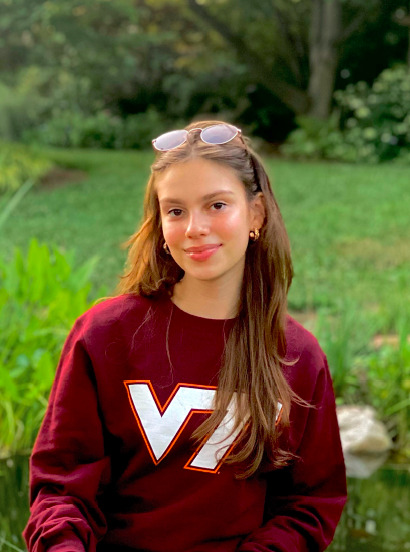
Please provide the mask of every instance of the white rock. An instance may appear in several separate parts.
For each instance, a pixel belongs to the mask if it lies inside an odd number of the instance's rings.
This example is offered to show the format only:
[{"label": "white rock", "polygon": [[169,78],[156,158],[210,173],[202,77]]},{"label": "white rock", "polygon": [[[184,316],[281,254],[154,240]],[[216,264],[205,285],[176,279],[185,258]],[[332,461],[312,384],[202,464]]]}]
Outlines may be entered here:
[{"label": "white rock", "polygon": [[347,476],[354,478],[368,478],[383,465],[389,456],[389,452],[373,454],[365,453],[367,454],[353,454],[348,452],[344,452],[344,457]]},{"label": "white rock", "polygon": [[392,448],[393,444],[383,423],[377,420],[375,410],[369,406],[358,406],[344,405],[337,408],[337,414],[340,430],[341,440],[344,453],[382,453]]}]

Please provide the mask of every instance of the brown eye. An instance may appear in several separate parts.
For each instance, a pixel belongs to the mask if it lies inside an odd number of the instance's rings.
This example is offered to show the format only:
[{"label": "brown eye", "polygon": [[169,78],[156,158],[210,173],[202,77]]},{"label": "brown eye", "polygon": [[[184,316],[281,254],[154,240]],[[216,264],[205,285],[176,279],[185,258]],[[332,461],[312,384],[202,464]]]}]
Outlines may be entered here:
[{"label": "brown eye", "polygon": [[173,217],[178,217],[182,214],[182,210],[180,209],[170,209],[172,210],[168,211],[168,215],[169,215]]},{"label": "brown eye", "polygon": [[221,202],[217,202],[212,205],[212,207],[216,210],[222,210],[226,205],[225,203]]}]

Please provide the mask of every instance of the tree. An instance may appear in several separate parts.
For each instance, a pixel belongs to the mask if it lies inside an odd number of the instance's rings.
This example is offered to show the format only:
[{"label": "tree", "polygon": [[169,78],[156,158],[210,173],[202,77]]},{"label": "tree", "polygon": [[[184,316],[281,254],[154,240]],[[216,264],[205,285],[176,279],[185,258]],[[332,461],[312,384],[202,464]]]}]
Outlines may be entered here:
[{"label": "tree", "polygon": [[[295,0],[288,2],[281,0],[256,0],[252,3],[240,0],[223,2],[225,13],[231,13],[235,9],[244,13],[243,24],[258,17],[261,25],[270,25],[274,34],[267,46],[275,56],[272,64],[266,51],[257,50],[247,38],[246,28],[233,27],[217,8],[217,2],[208,1],[188,0],[188,4],[195,15],[218,32],[235,52],[237,56],[247,66],[251,77],[262,83],[296,115],[307,114],[320,118],[326,118],[330,112],[337,70],[340,62],[343,45],[355,33],[359,31],[367,24],[386,14],[386,3],[381,0]],[[394,2],[390,2],[388,8],[391,13]],[[309,70],[305,71],[308,59]],[[308,24],[309,32],[305,32]]]},{"label": "tree", "polygon": [[403,50],[407,47],[407,28],[392,17],[405,0],[251,0],[105,0],[0,0],[0,79],[16,96],[23,91],[25,95],[19,104],[38,114],[37,122],[64,112],[92,115],[101,110],[125,117],[129,114],[145,112],[149,106],[173,119],[190,119],[198,113],[218,113],[242,124],[271,141],[281,140],[292,127],[294,115],[308,114],[324,118],[329,112],[334,87],[342,88],[348,83],[363,79],[370,82],[395,59],[404,58]]}]

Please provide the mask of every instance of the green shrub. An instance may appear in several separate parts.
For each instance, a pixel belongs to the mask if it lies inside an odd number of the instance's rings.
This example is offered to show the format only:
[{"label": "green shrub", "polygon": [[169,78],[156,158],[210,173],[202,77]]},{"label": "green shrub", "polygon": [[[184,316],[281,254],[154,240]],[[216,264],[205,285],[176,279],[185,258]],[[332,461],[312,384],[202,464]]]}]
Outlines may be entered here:
[{"label": "green shrub", "polygon": [[52,168],[52,163],[43,156],[37,153],[31,148],[19,144],[0,142],[0,194],[6,192],[15,192],[28,180],[35,182]]},{"label": "green shrub", "polygon": [[397,157],[401,151],[410,148],[410,73],[406,66],[398,66],[391,69],[384,70],[377,78],[371,87],[363,82],[348,86],[345,91],[336,91],[335,98],[337,103],[341,110],[341,127],[345,137],[348,142],[358,147],[359,160],[375,159],[382,161]]},{"label": "green shrub", "polygon": [[379,418],[385,422],[397,448],[405,455],[410,458],[410,361],[409,322],[403,318],[396,321],[396,331],[391,344],[385,343],[377,348],[374,343],[374,335],[376,327],[376,320],[371,321],[368,315],[357,310],[353,304],[342,307],[338,317],[319,310],[315,332],[327,356],[330,370],[332,374],[333,384],[338,404],[364,404],[373,406],[376,410]]},{"label": "green shrub", "polygon": [[345,140],[344,136],[339,129],[339,120],[338,115],[334,114],[324,121],[306,116],[301,116],[296,119],[298,128],[290,134],[287,141],[281,148],[282,153],[287,156],[302,159],[326,159],[339,160],[347,162],[356,162],[358,155],[355,146]]},{"label": "green shrub", "polygon": [[408,326],[403,324],[398,339],[398,343],[386,344],[366,355],[356,358],[353,370],[353,374],[359,383],[362,402],[373,405],[380,417],[386,422],[392,436],[396,442],[396,446],[403,452],[410,456],[410,343],[408,339]]},{"label": "green shrub", "polygon": [[386,69],[380,74],[371,87],[363,82],[349,85],[344,91],[335,91],[336,111],[328,121],[321,121],[306,117],[297,118],[298,129],[291,133],[282,150],[285,155],[302,158],[318,158],[343,161],[375,163],[400,157],[402,162],[408,162],[410,146],[410,73],[404,65],[390,69]]},{"label": "green shrub", "polygon": [[148,109],[146,112],[130,116],[125,119],[114,116],[109,113],[102,111],[95,115],[87,116],[79,111],[74,112],[67,111],[53,117],[34,129],[24,132],[25,141],[33,141],[47,145],[62,147],[120,149],[143,148],[149,147],[153,136],[157,136],[167,129],[167,123],[163,116],[154,109]]},{"label": "green shrub", "polygon": [[8,262],[0,259],[0,432],[1,438],[0,455],[30,449],[44,413],[48,396],[63,342],[75,318],[90,307],[89,294],[91,286],[89,279],[96,262],[95,257],[79,268],[74,268],[73,253],[64,254],[53,248],[39,244],[32,239],[25,259],[20,250],[16,249],[12,260]]},{"label": "green shrub", "polygon": [[355,358],[369,349],[368,345],[373,332],[373,325],[364,314],[360,313],[355,305],[349,304],[340,308],[340,314],[337,316],[328,312],[324,309],[319,310],[315,331],[317,337],[327,356],[329,367],[332,377],[335,394],[339,402],[349,402],[350,398],[355,395],[358,387],[357,375],[353,371]]},{"label": "green shrub", "polygon": [[16,93],[16,90],[0,82],[0,138],[13,141],[19,139],[24,128],[27,128],[30,124],[30,119],[27,110],[28,103],[26,97],[22,94]]}]

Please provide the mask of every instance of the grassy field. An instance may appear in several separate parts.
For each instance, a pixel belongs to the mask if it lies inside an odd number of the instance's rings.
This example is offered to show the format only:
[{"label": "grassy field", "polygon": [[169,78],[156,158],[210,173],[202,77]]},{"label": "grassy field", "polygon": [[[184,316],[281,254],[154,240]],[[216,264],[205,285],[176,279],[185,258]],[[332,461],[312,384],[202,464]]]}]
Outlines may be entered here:
[{"label": "grassy field", "polygon": [[[410,304],[409,268],[410,264],[410,167],[390,165],[372,166],[358,166],[327,163],[302,163],[273,159],[265,160],[292,242],[295,277],[290,294],[291,311],[315,311],[322,308],[335,313],[345,310],[347,303],[377,320],[377,332],[393,331],[398,317],[404,316],[405,306]],[[82,179],[38,186],[31,190],[2,229],[0,251],[7,257],[16,245],[25,249],[31,237],[37,237],[40,241],[56,245],[62,249],[75,249],[78,263],[95,255],[100,259],[93,277],[95,289],[104,284],[108,294],[113,291],[127,255],[120,246],[134,230],[140,220],[143,191],[153,156],[152,152],[81,151],[47,150],[47,154],[60,166],[85,171]]]}]

